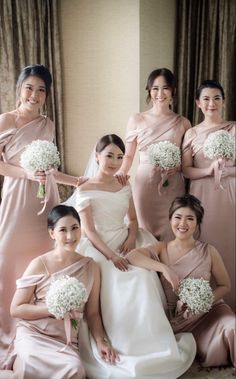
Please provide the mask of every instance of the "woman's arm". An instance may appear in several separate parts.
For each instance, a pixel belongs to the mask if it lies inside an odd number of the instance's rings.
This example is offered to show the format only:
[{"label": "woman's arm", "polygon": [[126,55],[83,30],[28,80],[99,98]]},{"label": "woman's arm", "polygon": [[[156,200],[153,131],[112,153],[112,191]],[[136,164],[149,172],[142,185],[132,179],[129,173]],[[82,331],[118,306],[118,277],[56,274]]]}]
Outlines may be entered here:
[{"label": "woman's arm", "polygon": [[[34,293],[36,286],[31,286],[29,287],[17,289],[13,297],[10,310],[11,316],[17,318],[28,320],[35,320],[47,317],[51,315],[48,310],[46,304],[35,305],[31,303]],[[34,275],[44,274],[45,272],[44,266],[39,258],[35,258],[29,265],[23,275],[23,277]]]},{"label": "woman's arm", "polygon": [[121,247],[120,250],[121,253],[125,254],[134,249],[136,245],[136,241],[138,230],[138,223],[136,213],[132,196],[131,196],[129,204],[129,208],[127,213],[128,223],[128,236],[126,240]]},{"label": "woman's arm", "polygon": [[228,293],[229,292],[231,288],[230,279],[221,257],[219,253],[214,247],[209,245],[211,257],[212,259],[212,265],[211,272],[214,278],[216,283],[216,287],[213,291],[214,298],[214,302],[224,297],[224,295]]},{"label": "woman's arm", "polygon": [[97,345],[98,351],[102,359],[111,363],[115,363],[120,358],[116,352],[111,346],[107,340],[104,329],[102,323],[100,312],[100,272],[98,267],[94,262],[94,281],[92,289],[90,293],[88,301],[85,308],[85,314],[89,328],[94,339]]},{"label": "woman's arm", "polygon": [[79,186],[88,180],[89,179],[83,176],[79,177],[72,176],[59,171],[56,171],[55,169],[54,175],[53,173],[56,182],[59,184],[69,185],[72,186],[77,187]]},{"label": "woman's arm", "polygon": [[106,258],[111,260],[118,269],[125,271],[128,269],[128,265],[125,259],[116,255],[107,245],[100,237],[96,230],[93,219],[91,208],[91,206],[89,206],[79,212],[83,229],[85,231],[86,235],[88,238],[92,243]]},{"label": "woman's arm", "polygon": [[[206,168],[198,168],[194,167],[194,163],[191,149],[189,149],[185,151],[182,151],[182,170],[185,177],[193,180],[195,179],[199,179],[208,176],[213,176],[214,172],[215,162],[211,162],[213,163],[208,167]],[[196,131],[192,128],[190,130],[189,128],[185,134],[183,145],[185,144],[185,140],[188,140],[192,138],[196,135]]]},{"label": "woman's arm", "polygon": [[[135,249],[132,251],[127,255],[127,259],[132,265],[144,268],[151,271],[161,272],[166,279],[171,285],[173,289],[177,289],[179,284],[179,279],[177,275],[174,271],[170,269],[167,265],[156,260],[151,257],[151,253],[149,249],[147,248],[138,248],[140,249]],[[158,257],[161,255],[161,251],[163,250],[163,244],[160,242],[156,242],[158,243],[150,248],[154,249]]]},{"label": "woman's arm", "polygon": [[[130,142],[126,142],[125,149],[125,154],[124,156],[122,165],[118,172],[117,172],[115,176],[116,176],[118,180],[122,185],[126,185],[129,178],[128,175],[127,175],[132,165],[137,146],[137,142],[135,138],[134,140]],[[140,116],[139,114],[135,114],[129,118],[126,130],[126,134],[127,133],[137,128],[137,123],[139,122]]]}]

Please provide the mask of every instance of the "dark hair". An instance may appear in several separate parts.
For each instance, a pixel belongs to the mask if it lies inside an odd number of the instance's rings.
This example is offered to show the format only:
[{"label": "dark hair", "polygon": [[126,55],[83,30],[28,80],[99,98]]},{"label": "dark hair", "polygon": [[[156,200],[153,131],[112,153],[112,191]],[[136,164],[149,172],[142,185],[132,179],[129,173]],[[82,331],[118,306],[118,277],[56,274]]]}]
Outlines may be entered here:
[{"label": "dark hair", "polygon": [[147,80],[146,89],[148,92],[148,94],[146,100],[146,101],[148,105],[151,99],[151,95],[150,93],[154,82],[157,77],[162,76],[164,77],[167,84],[171,89],[172,91],[172,96],[174,96],[176,88],[176,82],[175,78],[173,74],[169,69],[165,68],[159,68],[161,69],[156,69],[151,72]]},{"label": "dark hair", "polygon": [[175,211],[182,207],[186,208],[187,207],[191,209],[195,214],[197,220],[198,232],[198,236],[196,237],[199,237],[201,232],[201,225],[204,214],[204,209],[199,199],[194,196],[190,194],[186,194],[186,195],[180,197],[176,197],[172,203],[169,209],[169,220],[171,219]]},{"label": "dark hair", "polygon": [[56,206],[49,212],[47,219],[48,229],[49,229],[53,230],[60,219],[67,216],[71,216],[77,220],[80,225],[80,218],[78,213],[74,207],[61,204]]},{"label": "dark hair", "polygon": [[52,79],[51,75],[49,71],[45,66],[38,64],[34,64],[23,68],[23,69],[20,74],[16,85],[16,95],[17,101],[19,99],[22,86],[23,82],[30,76],[35,76],[39,78],[44,81],[46,89],[46,97],[48,97],[50,90]]},{"label": "dark hair", "polygon": [[109,134],[104,136],[97,142],[96,147],[96,151],[97,153],[101,153],[108,145],[113,144],[120,148],[120,149],[125,155],[125,147],[124,143],[120,137],[115,134]]},{"label": "dark hair", "polygon": [[215,88],[220,90],[221,94],[223,99],[225,99],[225,96],[223,88],[220,84],[220,83],[214,80],[204,80],[198,88],[197,87],[196,94],[196,99],[199,100],[202,90],[206,88]]}]

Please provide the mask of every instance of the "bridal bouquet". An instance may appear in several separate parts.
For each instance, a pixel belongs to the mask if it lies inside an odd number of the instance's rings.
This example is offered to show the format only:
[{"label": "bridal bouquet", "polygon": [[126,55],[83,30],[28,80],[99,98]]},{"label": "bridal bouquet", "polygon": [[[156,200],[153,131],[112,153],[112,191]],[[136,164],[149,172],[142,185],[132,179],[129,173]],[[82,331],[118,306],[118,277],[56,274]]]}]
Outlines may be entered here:
[{"label": "bridal bouquet", "polygon": [[70,327],[72,326],[76,329],[78,325],[77,319],[82,318],[82,313],[80,309],[86,302],[88,298],[86,289],[83,283],[74,277],[71,277],[67,275],[64,275],[52,282],[48,291],[46,295],[46,304],[49,312],[54,315],[58,319],[64,319],[65,327],[67,338],[67,343],[70,343]]},{"label": "bridal bouquet", "polygon": [[[20,164],[25,170],[33,172],[40,171],[46,171],[53,168],[58,168],[60,162],[59,153],[56,146],[51,142],[44,140],[34,140],[31,144],[27,145],[24,151],[21,156]],[[44,198],[46,193],[45,186],[44,184],[40,183],[37,195],[38,198]]]},{"label": "bridal bouquet", "polygon": [[210,285],[209,281],[202,278],[187,278],[180,281],[180,284],[177,292],[180,300],[181,304],[186,304],[187,308],[187,313],[191,312],[192,314],[196,315],[203,312],[209,312],[212,306],[214,299],[213,293]]},{"label": "bridal bouquet", "polygon": [[222,170],[225,164],[225,159],[231,159],[235,158],[235,138],[228,133],[227,131],[223,130],[219,130],[215,132],[210,134],[209,134],[203,146],[203,150],[205,157],[214,160],[219,160],[217,165],[214,170],[215,182],[215,188],[217,189],[219,188],[224,189],[220,183],[221,176],[222,174]]},{"label": "bridal bouquet", "polygon": [[[168,141],[162,141],[156,144],[152,144],[148,147],[147,151],[149,156],[149,160],[151,164],[155,166],[159,166],[164,172],[168,170],[168,169],[175,168],[181,165],[181,155],[180,148],[174,144]],[[162,183],[160,183],[164,186],[168,186],[167,174],[165,173],[162,177]]]},{"label": "bridal bouquet", "polygon": [[213,160],[214,159],[222,158],[231,159],[235,158],[235,141],[234,137],[230,135],[227,131],[223,130],[219,130],[215,132],[210,134],[209,134],[205,142],[203,147],[204,155],[208,158]]}]

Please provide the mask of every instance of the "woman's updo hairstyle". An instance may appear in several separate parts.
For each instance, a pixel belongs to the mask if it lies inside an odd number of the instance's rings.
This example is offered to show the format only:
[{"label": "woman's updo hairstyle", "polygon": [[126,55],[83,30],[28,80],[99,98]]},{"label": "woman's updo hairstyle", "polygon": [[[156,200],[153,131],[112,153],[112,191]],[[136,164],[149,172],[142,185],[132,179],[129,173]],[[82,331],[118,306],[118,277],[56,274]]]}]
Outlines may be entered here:
[{"label": "woman's updo hairstyle", "polygon": [[225,98],[225,96],[223,88],[220,84],[220,83],[214,80],[204,80],[198,88],[197,87],[196,94],[196,99],[199,100],[200,98],[201,93],[203,89],[208,88],[214,88],[220,90],[223,101]]},{"label": "woman's updo hairstyle", "polygon": [[97,153],[101,153],[108,145],[113,144],[120,148],[124,155],[125,153],[125,147],[124,143],[120,137],[115,134],[109,134],[104,136],[97,142],[96,147],[96,149],[95,149]]},{"label": "woman's updo hairstyle", "polygon": [[53,231],[58,221],[62,218],[67,216],[71,216],[78,221],[79,225],[80,223],[80,218],[78,213],[74,207],[61,204],[56,206],[49,212],[47,219],[48,230],[49,229]]}]

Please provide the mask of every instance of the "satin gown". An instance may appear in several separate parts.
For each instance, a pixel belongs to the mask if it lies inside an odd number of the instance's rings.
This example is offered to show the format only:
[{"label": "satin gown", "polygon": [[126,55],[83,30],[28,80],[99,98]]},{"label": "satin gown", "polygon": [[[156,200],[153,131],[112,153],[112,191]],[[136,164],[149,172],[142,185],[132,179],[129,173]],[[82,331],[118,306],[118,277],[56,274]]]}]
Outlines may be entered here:
[{"label": "satin gown", "polygon": [[185,192],[185,185],[182,173],[178,172],[168,178],[168,186],[161,189],[161,193],[159,195],[158,186],[161,181],[161,172],[159,167],[150,165],[147,150],[150,145],[163,141],[169,141],[180,147],[185,133],[191,126],[190,122],[182,116],[172,113],[171,115],[165,116],[161,116],[157,123],[151,126],[147,126],[144,119],[141,127],[127,133],[126,138],[126,143],[136,140],[139,153],[139,163],[135,177],[134,190],[134,200],[138,221],[140,226],[161,240],[169,241],[174,237],[171,229],[169,225],[168,214],[169,207],[176,196],[182,196]]},{"label": "satin gown", "polygon": [[[205,211],[203,222],[201,228],[201,240],[212,244],[220,253],[223,259],[231,280],[231,293],[225,296],[225,300],[236,312],[236,263],[235,248],[236,214],[235,193],[236,195],[235,176],[236,172],[235,161],[229,160],[225,165],[234,166],[234,176],[230,176],[221,178],[221,184],[223,188],[215,189],[215,178],[212,176],[191,180],[189,192],[201,200],[203,206]],[[236,122],[225,122],[213,127],[207,127],[199,132],[196,125],[194,128],[195,132],[192,138],[188,138],[187,132],[183,144],[183,153],[190,150],[193,158],[193,166],[197,168],[202,168],[209,167],[212,161],[204,156],[203,149],[204,142],[209,134],[219,130],[223,130],[228,131],[231,135],[235,137],[236,127]]]},{"label": "satin gown", "polygon": [[[59,197],[57,187],[53,177],[50,181],[50,197],[45,210],[43,214],[37,215],[42,207],[40,200],[36,196],[38,188],[38,182],[24,179],[17,179],[5,176],[2,192],[2,200],[0,208],[0,360],[3,355],[6,348],[13,337],[14,323],[10,316],[9,309],[12,298],[15,291],[15,285],[16,279],[20,277],[31,260],[42,253],[49,250],[53,247],[53,243],[48,234],[47,227],[47,215],[50,209],[59,203]],[[19,166],[21,154],[26,145],[37,139],[53,141],[54,137],[54,125],[51,120],[40,115],[39,117],[20,128],[16,128],[15,125],[10,125],[6,131],[0,133],[0,155],[2,155],[2,160],[15,166]]]},{"label": "satin gown", "polygon": [[[98,355],[95,344],[84,322],[81,326],[80,345],[81,356],[87,376],[91,379],[175,379],[188,369],[195,357],[195,342],[191,334],[180,334],[175,338],[165,313],[163,305],[164,301],[162,288],[157,274],[144,269],[131,266],[127,272],[120,271],[96,249],[85,236],[81,240],[78,250],[87,256],[91,257],[99,264],[101,272],[101,312],[104,326],[109,340],[120,355],[120,361],[114,366],[105,364]],[[93,218],[97,232],[103,240],[117,255],[119,248],[127,238],[128,232],[127,225],[123,222],[128,209],[131,192],[130,186],[126,186],[117,192],[112,192],[92,190],[88,191],[77,190],[76,207],[79,212],[91,205]],[[137,239],[136,246],[143,246],[156,243],[155,237],[140,228]]]},{"label": "satin gown", "polygon": [[[179,305],[177,296],[173,291],[170,285],[161,274],[161,280],[166,295],[170,322],[175,333],[186,332],[192,332],[197,344],[197,354],[200,361],[201,365],[206,367],[213,366],[236,365],[236,343],[235,332],[236,320],[235,315],[231,308],[222,300],[216,302],[208,313],[193,316],[186,318],[184,314],[185,308]],[[196,241],[194,248],[182,257],[177,260],[174,264],[168,266],[182,279],[189,277],[194,278],[202,278],[208,280],[211,278],[211,268],[212,264],[209,245],[200,241]],[[155,252],[155,247],[152,252],[152,258],[159,260]],[[169,254],[167,246],[167,254]]]},{"label": "satin gown", "polygon": [[[25,379],[60,379],[64,378],[69,379],[85,379],[84,369],[80,359],[78,347],[78,338],[79,328],[75,329],[71,327],[71,336],[72,346],[66,345],[66,336],[65,332],[64,321],[49,317],[37,320],[19,320],[16,330],[16,336],[12,344],[7,358],[2,368],[12,370],[14,364],[14,374],[16,378]],[[51,282],[64,275],[75,277],[83,283],[86,288],[88,297],[93,285],[94,260],[84,257],[77,262],[55,273],[51,274],[45,265],[46,274],[29,276],[18,279],[17,284],[17,288],[23,288],[31,286],[36,286],[32,302],[37,305],[45,303],[45,296],[50,286]],[[9,378],[12,378],[11,373],[9,373]]]}]

